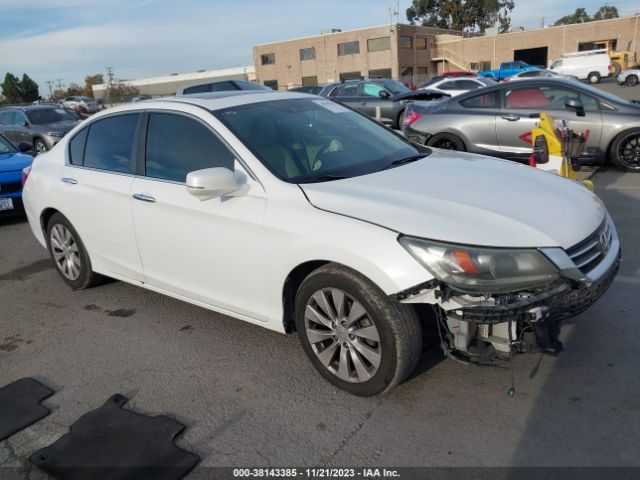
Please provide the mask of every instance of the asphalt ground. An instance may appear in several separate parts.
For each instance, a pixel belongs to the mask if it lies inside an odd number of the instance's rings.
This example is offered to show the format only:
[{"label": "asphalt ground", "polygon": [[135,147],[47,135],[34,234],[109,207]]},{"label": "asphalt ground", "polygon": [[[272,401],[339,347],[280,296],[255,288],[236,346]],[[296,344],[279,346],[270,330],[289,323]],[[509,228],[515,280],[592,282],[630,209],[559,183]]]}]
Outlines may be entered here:
[{"label": "asphalt ground", "polygon": [[116,392],[131,398],[128,407],[145,414],[168,414],[189,426],[176,444],[201,456],[200,473],[213,466],[640,466],[640,315],[640,248],[640,176],[611,169],[594,174],[597,192],[608,207],[618,227],[624,253],[620,274],[608,292],[589,311],[567,322],[560,336],[566,350],[557,358],[536,355],[518,356],[512,365],[516,396],[506,395],[512,381],[509,370],[466,366],[443,358],[437,348],[427,349],[415,375],[388,395],[374,398],[358,398],[335,389],[316,373],[304,355],[295,336],[285,336],[130,285],[115,281],[90,290],[72,291],[60,280],[46,253],[34,239],[24,219],[0,220],[0,386],[24,377],[34,377],[57,391],[44,403],[54,411],[50,416],[0,443],[0,478],[47,478],[28,463],[28,455],[63,435],[79,416],[99,406]]}]

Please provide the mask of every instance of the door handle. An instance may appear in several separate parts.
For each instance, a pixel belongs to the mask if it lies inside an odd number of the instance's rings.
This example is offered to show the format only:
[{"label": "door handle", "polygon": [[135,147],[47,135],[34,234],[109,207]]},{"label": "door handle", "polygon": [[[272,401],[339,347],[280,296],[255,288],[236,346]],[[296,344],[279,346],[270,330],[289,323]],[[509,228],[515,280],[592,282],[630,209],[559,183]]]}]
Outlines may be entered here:
[{"label": "door handle", "polygon": [[502,118],[508,121],[516,121],[520,119],[520,116],[518,115],[513,114],[510,114],[502,116]]},{"label": "door handle", "polygon": [[133,198],[137,200],[149,203],[155,203],[156,199],[153,197],[148,195],[142,194],[132,194]]},{"label": "door handle", "polygon": [[78,182],[76,179],[68,177],[63,177],[62,176],[61,181],[65,183],[74,185],[78,183]]},{"label": "door handle", "polygon": [[367,106],[367,102],[363,102],[362,101],[361,106]]}]

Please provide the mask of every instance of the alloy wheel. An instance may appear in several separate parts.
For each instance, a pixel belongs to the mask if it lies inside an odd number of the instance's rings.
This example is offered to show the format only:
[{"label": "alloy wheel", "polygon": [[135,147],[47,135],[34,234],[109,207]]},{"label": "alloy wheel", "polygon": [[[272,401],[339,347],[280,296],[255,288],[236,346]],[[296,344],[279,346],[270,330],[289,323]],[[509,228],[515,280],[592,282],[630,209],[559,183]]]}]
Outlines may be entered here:
[{"label": "alloy wheel", "polygon": [[369,380],[377,373],[382,357],[382,348],[379,332],[363,304],[347,293],[337,288],[324,288],[315,292],[307,302],[304,318],[305,332],[313,351],[323,366],[334,375],[344,381],[355,383],[361,383]]},{"label": "alloy wheel", "polygon": [[630,169],[636,170],[640,169],[640,132],[629,135],[623,140],[618,147],[617,156],[619,161],[626,167]]},{"label": "alloy wheel", "polygon": [[46,152],[47,150],[46,145],[40,140],[36,140],[34,146],[36,155],[38,155]]},{"label": "alloy wheel", "polygon": [[50,235],[50,239],[52,254],[57,267],[64,276],[69,280],[74,281],[79,278],[82,265],[78,246],[76,241],[71,232],[63,224],[56,224],[51,230]]}]

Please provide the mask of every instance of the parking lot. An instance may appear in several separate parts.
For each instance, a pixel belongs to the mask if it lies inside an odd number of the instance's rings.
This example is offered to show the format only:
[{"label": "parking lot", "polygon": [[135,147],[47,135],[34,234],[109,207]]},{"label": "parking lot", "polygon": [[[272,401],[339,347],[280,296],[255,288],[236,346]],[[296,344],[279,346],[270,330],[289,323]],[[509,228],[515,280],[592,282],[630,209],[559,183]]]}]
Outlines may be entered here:
[{"label": "parking lot", "polygon": [[119,392],[130,398],[128,407],[145,414],[169,414],[188,426],[177,444],[203,457],[199,468],[210,466],[592,466],[640,466],[640,375],[640,332],[638,325],[640,270],[639,232],[640,176],[609,169],[594,174],[597,193],[605,202],[617,225],[623,248],[623,266],[613,286],[592,309],[565,324],[561,338],[566,350],[557,358],[536,355],[520,356],[514,361],[515,397],[506,395],[512,380],[506,369],[470,367],[443,359],[437,347],[427,348],[415,376],[385,397],[358,398],[335,389],[317,374],[304,355],[295,336],[285,336],[117,281],[85,291],[71,291],[59,278],[46,253],[34,239],[25,220],[0,219],[0,386],[24,377],[35,377],[57,391],[44,403],[52,409],[52,414],[0,444],[0,466],[5,468],[2,478],[47,478],[28,463],[29,454],[59,438],[78,417],[104,403],[112,395]]}]

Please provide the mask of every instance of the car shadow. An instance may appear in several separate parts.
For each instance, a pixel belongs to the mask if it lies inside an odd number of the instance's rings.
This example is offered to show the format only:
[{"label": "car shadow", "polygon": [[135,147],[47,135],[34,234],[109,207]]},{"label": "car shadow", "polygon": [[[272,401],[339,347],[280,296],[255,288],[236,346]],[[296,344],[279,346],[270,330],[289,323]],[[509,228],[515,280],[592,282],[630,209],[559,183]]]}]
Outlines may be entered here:
[{"label": "car shadow", "polygon": [[[565,351],[557,357],[538,357],[522,364],[517,375],[523,380],[528,379],[530,392],[534,397],[533,408],[522,412],[527,418],[512,457],[511,465],[517,467],[545,466],[556,467],[640,467],[640,374],[640,331],[638,324],[640,273],[640,250],[638,244],[640,219],[640,175],[628,174],[612,169],[599,171],[593,178],[597,193],[606,205],[616,225],[622,246],[623,256],[619,274],[609,290],[591,309],[565,323],[561,336]],[[521,478],[522,471],[513,471],[507,478]],[[608,478],[603,470],[603,478]]]}]

